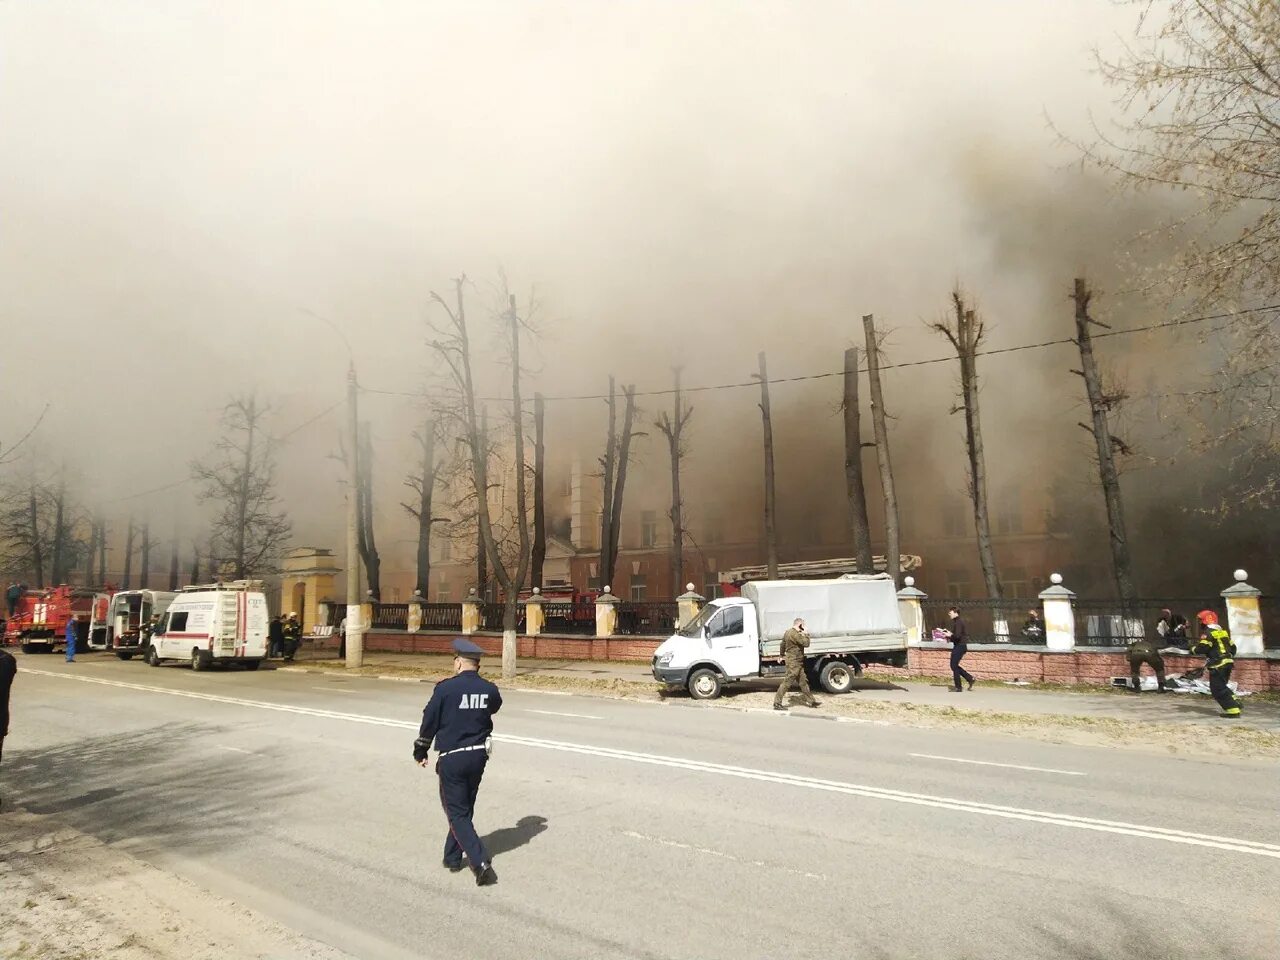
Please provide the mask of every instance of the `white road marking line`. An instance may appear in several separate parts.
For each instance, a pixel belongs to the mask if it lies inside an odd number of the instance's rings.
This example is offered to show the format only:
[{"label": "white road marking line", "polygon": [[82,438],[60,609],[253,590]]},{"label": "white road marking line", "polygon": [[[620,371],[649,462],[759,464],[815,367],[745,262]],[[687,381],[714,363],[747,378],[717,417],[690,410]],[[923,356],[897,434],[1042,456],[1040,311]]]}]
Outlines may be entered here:
[{"label": "white road marking line", "polygon": [[217,745],[217,748],[221,750],[230,751],[239,753],[252,755],[254,751],[227,745]]},{"label": "white road marking line", "polygon": [[601,720],[605,718],[599,716],[578,714],[573,713],[531,709],[527,709],[522,712],[562,717]]},{"label": "white road marking line", "polygon": [[[1280,845],[1237,838],[1187,832],[1180,830],[943,797],[784,773],[559,741],[497,734],[493,739],[504,743],[692,771],[926,807],[1188,845],[1280,859]],[[419,722],[237,698],[21,667],[21,672],[63,680],[90,683],[179,697],[406,730],[418,730]]]},{"label": "white road marking line", "polygon": [[327,692],[337,692],[347,694],[353,694],[359,691],[354,690],[345,689],[336,685],[332,684],[330,685],[319,685],[313,686],[313,689],[326,691]]},{"label": "white road marking line", "polygon": [[1084,772],[994,762],[925,754],[912,753],[908,755],[917,758],[946,761],[967,764],[990,766],[1036,772],[1075,776],[1087,776]]},{"label": "white road marking line", "polygon": [[703,855],[763,868],[773,867],[804,878],[824,881],[828,880],[826,876],[771,863],[765,861],[744,859],[722,851],[693,845],[674,840],[642,834],[638,832],[628,830],[622,831],[622,835],[635,839],[656,843],[660,845],[694,852]]},{"label": "white road marking line", "polygon": [[532,688],[511,688],[514,692],[529,693],[534,693],[552,696],[573,696],[571,692],[547,690]]}]

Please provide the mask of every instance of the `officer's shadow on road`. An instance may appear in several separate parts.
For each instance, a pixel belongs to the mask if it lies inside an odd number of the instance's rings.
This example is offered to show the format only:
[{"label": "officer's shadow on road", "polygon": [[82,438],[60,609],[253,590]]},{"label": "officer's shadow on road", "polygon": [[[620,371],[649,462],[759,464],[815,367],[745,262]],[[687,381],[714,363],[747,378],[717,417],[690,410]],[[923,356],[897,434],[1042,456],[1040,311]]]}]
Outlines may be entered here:
[{"label": "officer's shadow on road", "polygon": [[494,831],[483,838],[483,842],[491,855],[496,856],[512,851],[530,843],[536,837],[547,830],[547,818],[536,815],[523,816],[513,827],[505,827]]}]

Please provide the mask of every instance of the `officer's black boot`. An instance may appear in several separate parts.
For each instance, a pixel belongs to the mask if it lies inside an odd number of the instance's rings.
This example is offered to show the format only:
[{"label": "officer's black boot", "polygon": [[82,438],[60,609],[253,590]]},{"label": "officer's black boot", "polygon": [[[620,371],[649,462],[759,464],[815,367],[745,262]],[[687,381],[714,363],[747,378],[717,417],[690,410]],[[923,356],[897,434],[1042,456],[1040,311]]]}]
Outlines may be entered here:
[{"label": "officer's black boot", "polygon": [[486,886],[496,884],[498,880],[497,875],[490,863],[483,863],[475,870],[476,886]]},{"label": "officer's black boot", "polygon": [[463,861],[453,862],[448,860],[444,860],[442,865],[452,873],[460,872],[464,866]]}]

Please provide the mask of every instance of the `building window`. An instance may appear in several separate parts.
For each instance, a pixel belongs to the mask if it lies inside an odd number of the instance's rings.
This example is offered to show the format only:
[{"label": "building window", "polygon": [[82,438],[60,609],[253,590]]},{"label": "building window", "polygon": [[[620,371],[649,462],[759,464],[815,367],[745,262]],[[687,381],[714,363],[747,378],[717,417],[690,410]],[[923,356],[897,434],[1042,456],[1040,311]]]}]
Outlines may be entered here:
[{"label": "building window", "polygon": [[1008,491],[1004,496],[1000,497],[995,506],[995,533],[1002,535],[1020,534],[1023,530],[1021,502],[1020,494],[1016,491]]},{"label": "building window", "polygon": [[656,511],[643,511],[641,517],[641,546],[648,548],[654,547],[657,542],[657,531],[658,521]]},{"label": "building window", "polygon": [[436,595],[436,602],[441,603],[449,602],[451,598],[450,595],[450,588],[447,580],[442,578],[437,582]]},{"label": "building window", "polygon": [[1029,586],[1026,569],[1021,567],[1010,567],[1004,571],[1003,582],[1004,592],[1008,598],[1024,598],[1029,596]]},{"label": "building window", "polygon": [[718,599],[723,596],[723,588],[720,583],[710,579],[705,582],[703,590],[703,596],[708,600]]},{"label": "building window", "polygon": [[964,599],[970,596],[971,585],[968,572],[963,570],[947,570],[946,595],[948,599]]},{"label": "building window", "polygon": [[452,541],[448,539],[442,539],[438,541],[438,559],[441,561],[450,561],[452,558]]},{"label": "building window", "polygon": [[945,505],[943,511],[943,522],[944,532],[947,537],[961,537],[966,535],[965,510],[963,504],[958,501],[954,501]]},{"label": "building window", "polygon": [[637,602],[646,600],[647,578],[645,574],[633,574],[630,581],[630,599]]}]

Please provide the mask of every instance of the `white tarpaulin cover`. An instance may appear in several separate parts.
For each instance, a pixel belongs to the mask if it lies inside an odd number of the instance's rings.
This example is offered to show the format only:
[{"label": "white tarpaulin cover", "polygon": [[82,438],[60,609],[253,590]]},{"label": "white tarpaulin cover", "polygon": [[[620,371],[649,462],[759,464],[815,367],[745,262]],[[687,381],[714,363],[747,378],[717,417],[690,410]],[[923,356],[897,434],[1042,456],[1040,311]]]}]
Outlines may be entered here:
[{"label": "white tarpaulin cover", "polygon": [[756,581],[743,585],[742,595],[754,604],[758,614],[762,653],[776,653],[782,636],[797,617],[803,618],[812,641],[809,653],[846,649],[892,649],[906,647],[906,630],[901,619],[894,581],[887,575],[850,576],[829,580]]}]

